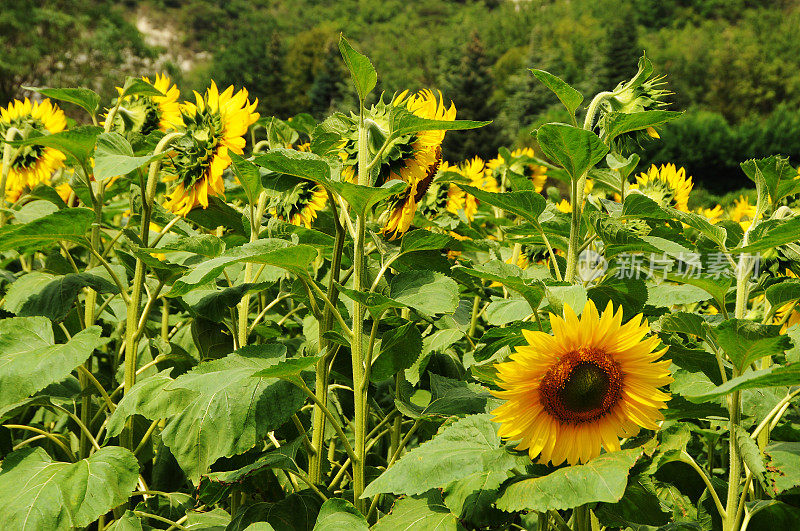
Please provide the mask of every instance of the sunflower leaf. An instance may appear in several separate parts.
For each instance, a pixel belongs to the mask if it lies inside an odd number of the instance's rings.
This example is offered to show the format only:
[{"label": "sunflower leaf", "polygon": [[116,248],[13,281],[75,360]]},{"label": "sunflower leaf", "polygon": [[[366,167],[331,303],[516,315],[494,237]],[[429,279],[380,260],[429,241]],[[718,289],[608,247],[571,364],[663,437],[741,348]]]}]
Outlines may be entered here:
[{"label": "sunflower leaf", "polygon": [[540,511],[555,510],[564,510],[595,502],[615,503],[619,501],[625,492],[628,481],[628,473],[642,454],[642,448],[635,448],[603,454],[585,464],[561,468],[545,476],[528,478],[509,484],[497,502],[497,507],[508,512],[526,510]]},{"label": "sunflower leaf", "polygon": [[496,432],[498,425],[492,423],[488,414],[480,414],[466,417],[455,422],[444,429],[431,440],[422,444],[405,455],[378,478],[368,485],[361,498],[371,497],[381,493],[407,494],[412,495],[424,493],[431,489],[444,487],[455,481],[479,472],[490,471],[498,472],[508,470],[517,465],[517,458],[503,449],[500,438]]},{"label": "sunflower leaf", "polygon": [[344,529],[355,531],[368,531],[369,527],[368,523],[364,516],[347,500],[339,498],[333,498],[326,501],[322,506],[313,529],[313,531],[336,531]]},{"label": "sunflower leaf", "polygon": [[363,103],[368,94],[374,89],[377,83],[377,73],[370,60],[364,55],[358,52],[352,47],[343,34],[340,34],[338,46],[345,63],[350,71],[359,98]]},{"label": "sunflower leaf", "polygon": [[621,135],[628,132],[645,129],[663,124],[684,114],[678,111],[656,110],[649,110],[631,113],[615,112],[609,113],[604,121],[605,125],[603,133],[605,142],[609,142]]},{"label": "sunflower leaf", "polygon": [[797,242],[800,238],[800,217],[785,219],[771,219],[758,224],[752,231],[749,238],[749,245],[731,250],[735,253],[752,253],[769,249],[773,249],[784,244]]},{"label": "sunflower leaf", "polygon": [[390,134],[387,141],[390,141],[416,132],[440,130],[460,130],[473,129],[486,126],[492,121],[452,120],[439,120],[424,118],[416,115],[401,106],[393,106],[389,116]]},{"label": "sunflower leaf", "polygon": [[440,492],[432,491],[420,496],[406,497],[397,500],[389,514],[381,518],[371,530],[376,531],[464,531],[464,527],[460,523],[457,516],[451,512],[444,503]]},{"label": "sunflower leaf", "polygon": [[166,95],[163,93],[150,83],[138,77],[131,77],[127,77],[119,97],[121,99],[126,97],[135,95],[158,96],[164,97]]},{"label": "sunflower leaf", "polygon": [[564,168],[573,180],[577,180],[590,168],[599,162],[608,153],[608,148],[594,132],[564,124],[548,123],[539,127],[536,135],[540,146],[547,157]]},{"label": "sunflower leaf", "polygon": [[556,95],[573,118],[576,110],[580,105],[584,99],[583,95],[560,78],[546,71],[537,69],[530,69],[533,75]]},{"label": "sunflower leaf", "polygon": [[0,138],[0,142],[7,142],[13,146],[40,145],[53,148],[68,154],[78,161],[83,166],[90,168],[90,162],[89,160],[93,153],[97,136],[103,132],[103,128],[96,126],[81,126],[76,128],[71,129],[52,134],[36,136],[31,136],[23,140],[13,141],[6,141]]},{"label": "sunflower leaf", "polygon": [[771,286],[766,289],[766,297],[770,304],[775,308],[781,308],[783,305],[800,299],[800,279],[782,279],[780,282]]},{"label": "sunflower leaf", "polygon": [[286,240],[270,239],[260,239],[240,246],[227,250],[219,256],[199,263],[174,283],[167,296],[174,297],[181,296],[214,279],[228,266],[237,263],[244,262],[273,265],[284,269],[298,275],[307,275],[306,268],[317,255],[316,249],[307,245],[293,245]]},{"label": "sunflower leaf", "polygon": [[729,319],[716,326],[714,330],[718,344],[727,355],[740,372],[751,363],[761,358],[783,353],[792,346],[791,340],[788,336],[780,334],[780,325],[764,325],[741,319]]},{"label": "sunflower leaf", "polygon": [[106,344],[110,339],[100,337],[101,331],[100,326],[91,326],[76,334],[65,344],[55,344],[51,322],[46,317],[17,317],[0,320],[0,390],[0,408],[20,401],[54,383],[60,382],[91,355],[94,349]]},{"label": "sunflower leaf", "polygon": [[258,166],[239,155],[229,150],[229,155],[232,161],[232,166],[235,174],[243,188],[250,204],[253,205],[258,201],[258,196],[262,189],[261,177]]},{"label": "sunflower leaf", "polygon": [[391,279],[389,297],[398,302],[414,309],[426,315],[445,314],[451,314],[455,312],[458,305],[458,286],[454,280],[440,273],[424,270],[415,270],[400,273]]},{"label": "sunflower leaf", "polygon": [[97,93],[89,89],[83,88],[45,88],[22,86],[23,89],[37,92],[47,97],[76,104],[88,112],[92,116],[96,115],[101,98]]},{"label": "sunflower leaf", "polygon": [[96,141],[94,156],[95,161],[94,170],[94,176],[98,181],[103,182],[113,177],[125,175],[163,156],[150,154],[143,156],[134,156],[133,149],[127,139],[118,133],[113,132],[99,134]]},{"label": "sunflower leaf", "polygon": [[478,200],[515,214],[532,223],[537,223],[539,217],[544,210],[547,203],[542,195],[532,190],[523,190],[508,192],[495,193],[486,191],[479,188],[459,183],[455,184],[469,194],[474,196]]},{"label": "sunflower leaf", "polygon": [[89,458],[73,463],[55,461],[41,448],[24,448],[5,457],[0,474],[0,496],[5,501],[0,507],[0,518],[5,528],[23,531],[46,529],[66,529],[86,527],[102,515],[126,501],[136,486],[139,467],[137,460],[129,450],[114,446],[100,448]]},{"label": "sunflower leaf", "polygon": [[736,391],[764,387],[776,387],[800,385],[800,363],[790,363],[786,365],[775,365],[766,369],[751,371],[729,380],[721,385],[705,390],[701,393],[684,396],[692,402],[701,403],[721,397]]}]

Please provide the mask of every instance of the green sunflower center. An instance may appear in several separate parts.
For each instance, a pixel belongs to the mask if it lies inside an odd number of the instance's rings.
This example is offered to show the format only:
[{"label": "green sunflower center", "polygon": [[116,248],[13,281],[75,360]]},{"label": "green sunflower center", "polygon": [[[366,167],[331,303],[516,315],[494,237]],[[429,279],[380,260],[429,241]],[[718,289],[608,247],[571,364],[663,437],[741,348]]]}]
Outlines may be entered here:
[{"label": "green sunflower center", "polygon": [[[33,130],[38,133],[49,134],[44,124],[41,120],[28,116],[20,118],[14,119],[10,123],[0,122],[0,135],[5,136],[9,128],[13,127],[21,131],[24,137],[28,138]],[[28,145],[22,147],[11,165],[12,169],[22,170],[34,166],[41,158],[45,151],[46,147],[41,145]]]},{"label": "green sunflower center", "polygon": [[608,354],[589,348],[582,348],[565,355],[545,373],[539,388],[539,396],[543,409],[563,424],[576,424],[593,421],[603,417],[621,400],[623,374],[618,364]]},{"label": "green sunflower center", "polygon": [[577,412],[585,412],[601,407],[609,388],[609,379],[607,374],[599,367],[589,362],[582,362],[575,366],[560,392],[561,401],[567,409]]},{"label": "green sunflower center", "polygon": [[652,199],[656,202],[663,205],[669,204],[673,199],[675,195],[675,190],[671,188],[667,182],[659,179],[654,179],[649,181],[645,184],[640,186],[640,191],[648,197]]},{"label": "green sunflower center", "polygon": [[187,189],[203,178],[212,160],[218,153],[221,139],[224,133],[224,126],[221,115],[217,112],[213,112],[208,107],[193,114],[183,113],[184,121],[186,125],[186,134],[178,140],[174,146],[176,155],[171,162],[184,186]]},{"label": "green sunflower center", "polygon": [[132,132],[139,133],[145,136],[158,129],[160,124],[160,114],[158,105],[149,97],[136,97],[132,99],[124,101],[118,110],[114,120],[114,129],[119,132]]}]

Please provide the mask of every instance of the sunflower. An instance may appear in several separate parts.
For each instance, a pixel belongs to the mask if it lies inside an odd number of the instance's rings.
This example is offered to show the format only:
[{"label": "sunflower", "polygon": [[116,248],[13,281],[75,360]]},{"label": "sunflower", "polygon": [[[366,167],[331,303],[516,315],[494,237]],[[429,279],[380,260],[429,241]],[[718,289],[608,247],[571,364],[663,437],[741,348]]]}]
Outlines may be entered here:
[{"label": "sunflower", "polygon": [[715,224],[721,220],[724,212],[721,206],[718,204],[711,208],[705,208],[701,207],[696,210],[696,213],[705,217],[710,223]]},{"label": "sunflower", "polygon": [[224,196],[223,171],[231,164],[230,151],[241,155],[246,142],[244,136],[249,128],[260,116],[255,111],[257,100],[249,103],[247,90],[243,89],[235,93],[232,85],[220,94],[213,80],[204,97],[195,92],[196,103],[185,102],[181,109],[186,134],[173,144],[175,154],[165,166],[165,172],[178,181],[177,187],[169,194],[165,207],[178,215],[185,216],[198,204],[207,209],[210,195]]},{"label": "sunflower", "polygon": [[[117,112],[113,119],[113,130],[121,133],[132,132],[147,135],[156,130],[165,131],[172,129],[180,129],[183,125],[181,113],[181,107],[178,101],[180,93],[176,85],[172,84],[170,78],[165,75],[156,74],[155,83],[151,84],[164,95],[160,96],[138,94],[127,96],[123,99]],[[145,82],[151,83],[148,77],[141,77]],[[117,86],[118,93],[122,93],[123,89]]]},{"label": "sunflower", "polygon": [[[797,324],[800,324],[800,310],[796,309],[796,306],[794,302],[790,302],[783,305],[775,311],[775,315],[773,321],[774,325],[783,323],[780,333],[784,334],[790,328]],[[797,278],[797,274],[786,268],[784,278]],[[787,316],[790,311],[792,313]]]},{"label": "sunflower", "polygon": [[631,437],[641,428],[657,430],[663,417],[659,410],[665,408],[670,395],[658,389],[672,382],[669,360],[659,360],[668,349],[657,350],[659,339],[655,336],[645,337],[650,328],[640,315],[622,325],[622,308],[614,312],[611,302],[600,316],[593,302],[587,301],[580,320],[569,306],[564,305],[564,317],[549,315],[553,334],[522,330],[528,344],[517,348],[510,361],[497,365],[499,384],[504,390],[492,392],[507,402],[493,411],[495,422],[501,423],[498,434],[504,438],[519,441],[518,449],[527,450],[532,460],[538,456],[540,462],[558,465],[566,461],[571,464],[584,463],[600,454],[601,446],[608,452],[620,450],[619,437]]},{"label": "sunflower", "polygon": [[300,180],[293,188],[274,201],[270,209],[271,213],[276,217],[297,226],[301,225],[310,228],[319,211],[325,207],[328,195],[323,186],[307,180]]},{"label": "sunflower", "polygon": [[670,205],[681,211],[688,212],[688,198],[694,184],[691,177],[686,178],[686,170],[682,167],[677,170],[675,165],[670,163],[659,167],[652,165],[647,173],[641,173],[636,177],[637,183],[630,185],[630,189],[637,189],[650,198],[662,205]]},{"label": "sunflower", "polygon": [[[542,191],[547,178],[547,167],[534,163],[530,163],[525,159],[535,159],[535,151],[531,148],[521,148],[510,153],[513,159],[507,167],[516,173],[524,175],[532,180],[537,193]],[[494,159],[493,159],[486,164],[487,168],[495,175],[495,179],[500,176],[501,168],[509,164],[500,154]]]},{"label": "sunflower", "polygon": [[559,211],[565,213],[571,213],[572,209],[571,202],[565,199],[562,199],[556,206]]},{"label": "sunflower", "polygon": [[[39,145],[28,145],[23,147],[11,163],[6,182],[6,199],[13,202],[27,189],[33,188],[36,184],[49,182],[53,172],[64,165],[65,155],[56,149]],[[6,108],[0,108],[0,135],[5,138],[10,128],[16,128],[23,138],[27,138],[35,131],[37,135],[58,133],[66,128],[66,118],[62,110],[48,99],[38,103],[25,98],[24,102],[17,99]],[[14,139],[20,140],[19,135]]]},{"label": "sunflower", "polygon": [[747,230],[754,220],[756,213],[756,206],[751,204],[746,196],[740,195],[739,198],[734,200],[734,207],[728,211],[730,219],[740,224],[743,230]]}]

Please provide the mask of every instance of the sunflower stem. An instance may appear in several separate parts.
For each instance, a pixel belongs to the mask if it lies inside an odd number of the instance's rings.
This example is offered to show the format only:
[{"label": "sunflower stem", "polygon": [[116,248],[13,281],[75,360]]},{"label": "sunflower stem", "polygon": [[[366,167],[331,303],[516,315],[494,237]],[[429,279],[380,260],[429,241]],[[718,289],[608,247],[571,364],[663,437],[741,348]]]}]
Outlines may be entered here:
[{"label": "sunflower stem", "polygon": [[[5,208],[6,198],[6,193],[7,181],[11,166],[19,150],[15,150],[10,144],[6,143],[4,145],[2,163],[2,174],[0,177],[0,227],[4,227],[6,220]],[[4,140],[8,142],[12,141],[17,134],[21,135],[21,132],[16,127],[10,127],[6,133]]]},{"label": "sunflower stem", "polygon": [[580,220],[582,215],[581,208],[581,204],[578,195],[579,183],[585,179],[585,175],[579,180],[571,180],[571,189],[572,209],[570,225],[570,233],[567,254],[567,263],[564,278],[567,282],[573,282],[577,263],[578,251],[580,244],[579,240]]},{"label": "sunflower stem", "polygon": [[[249,291],[243,294],[238,309],[238,332],[237,330],[239,348],[246,346],[248,338],[248,326],[250,299]],[[250,241],[251,243],[257,240],[259,236],[260,221],[266,207],[267,195],[263,190],[259,195],[256,206],[250,205]],[[244,283],[246,284],[252,281],[253,265],[251,262],[246,262],[244,270]]]},{"label": "sunflower stem", "polygon": [[[145,279],[145,264],[137,257],[132,288],[127,307],[123,391],[127,394],[135,383],[138,345],[139,310]],[[143,248],[148,246],[150,219],[155,193],[158,173],[162,160],[159,158],[150,163],[147,181],[143,197],[143,209],[140,231]],[[163,153],[172,141],[178,138],[183,133],[171,133],[164,136],[157,145],[154,151],[154,156]],[[123,445],[131,451],[135,450],[132,428],[132,420],[128,419]],[[110,119],[106,119],[106,126],[110,124]],[[110,112],[109,116],[113,117]]]},{"label": "sunflower stem", "polygon": [[[353,467],[354,504],[361,513],[366,515],[368,509],[367,500],[360,498],[365,488],[365,453],[366,431],[368,419],[367,402],[368,386],[364,386],[365,369],[364,365],[363,336],[365,306],[358,300],[353,301],[353,336],[351,345],[354,399],[354,421],[355,441]],[[354,244],[354,289],[359,292],[365,292],[364,273],[365,213],[359,212],[357,216],[356,236]],[[358,150],[358,184],[368,183],[368,159],[367,132],[364,120],[364,103],[360,100],[359,119]]]},{"label": "sunflower stem", "polygon": [[[333,320],[333,309],[326,305],[323,311],[323,317],[319,332],[319,344],[324,354],[317,363],[315,373],[315,394],[320,404],[327,405],[328,383],[328,366],[332,353],[330,349],[330,342],[324,338],[324,333],[332,328]],[[335,228],[335,235],[327,293],[327,297],[335,309],[338,299],[338,289],[337,284],[340,278],[341,262],[345,239],[345,230],[339,218],[335,199],[329,191],[329,203],[332,209]],[[308,475],[311,482],[317,484],[321,483],[324,435],[326,416],[321,407],[315,404],[312,415],[311,440],[311,445],[314,451],[309,460],[309,471]]]}]

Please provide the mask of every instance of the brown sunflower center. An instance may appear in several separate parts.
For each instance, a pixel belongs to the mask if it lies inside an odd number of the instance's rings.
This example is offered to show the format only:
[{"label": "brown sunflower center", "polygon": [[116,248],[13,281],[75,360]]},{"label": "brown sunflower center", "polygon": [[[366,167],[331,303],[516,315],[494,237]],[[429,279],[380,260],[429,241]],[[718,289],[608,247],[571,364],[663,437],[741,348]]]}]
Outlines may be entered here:
[{"label": "brown sunflower center", "polygon": [[547,371],[539,387],[540,401],[545,411],[564,424],[576,424],[593,421],[606,415],[621,398],[623,374],[618,364],[606,353],[592,349],[582,349],[563,355],[558,363]]}]

